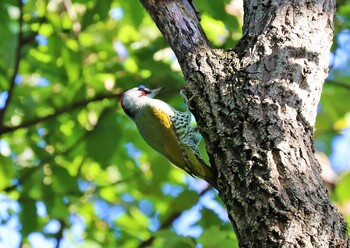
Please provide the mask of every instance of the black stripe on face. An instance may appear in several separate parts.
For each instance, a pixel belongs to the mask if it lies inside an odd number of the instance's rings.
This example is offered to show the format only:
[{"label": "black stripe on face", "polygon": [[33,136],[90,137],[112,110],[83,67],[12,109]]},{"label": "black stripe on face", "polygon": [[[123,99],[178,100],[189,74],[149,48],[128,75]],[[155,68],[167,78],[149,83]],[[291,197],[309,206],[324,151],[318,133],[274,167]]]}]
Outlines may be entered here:
[{"label": "black stripe on face", "polygon": [[151,93],[149,89],[143,87],[139,87],[138,90],[141,91],[141,95],[143,96],[147,95]]}]

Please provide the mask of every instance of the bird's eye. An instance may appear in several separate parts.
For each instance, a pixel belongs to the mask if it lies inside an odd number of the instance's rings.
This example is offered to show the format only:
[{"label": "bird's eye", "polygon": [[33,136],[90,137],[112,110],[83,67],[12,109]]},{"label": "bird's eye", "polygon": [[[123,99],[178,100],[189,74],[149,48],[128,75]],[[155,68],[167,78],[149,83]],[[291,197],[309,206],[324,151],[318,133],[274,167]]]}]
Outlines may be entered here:
[{"label": "bird's eye", "polygon": [[142,87],[139,87],[138,90],[142,92],[142,95],[146,95],[150,93],[151,92],[147,89]]}]

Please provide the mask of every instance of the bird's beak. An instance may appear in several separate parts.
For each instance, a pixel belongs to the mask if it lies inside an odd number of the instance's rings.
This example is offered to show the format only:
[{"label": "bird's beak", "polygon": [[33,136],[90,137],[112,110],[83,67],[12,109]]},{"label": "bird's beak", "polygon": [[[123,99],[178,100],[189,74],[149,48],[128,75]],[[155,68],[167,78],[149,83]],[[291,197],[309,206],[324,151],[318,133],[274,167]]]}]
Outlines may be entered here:
[{"label": "bird's beak", "polygon": [[155,96],[162,90],[166,87],[164,86],[159,87],[154,89],[151,89],[150,92],[151,92],[148,96],[153,98]]}]

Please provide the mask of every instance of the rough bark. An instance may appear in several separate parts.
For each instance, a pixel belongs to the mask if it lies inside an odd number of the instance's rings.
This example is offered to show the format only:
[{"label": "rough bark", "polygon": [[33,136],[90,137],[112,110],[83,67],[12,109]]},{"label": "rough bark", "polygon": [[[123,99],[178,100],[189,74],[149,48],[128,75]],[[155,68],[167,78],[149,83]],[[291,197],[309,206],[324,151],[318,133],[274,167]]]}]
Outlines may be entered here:
[{"label": "rough bark", "polygon": [[205,141],[212,165],[218,169],[219,194],[227,208],[241,247],[346,247],[350,244],[344,219],[330,201],[320,175],[320,168],[314,154],[313,141],[314,124],[323,83],[328,71],[328,56],[332,40],[335,0],[244,0],[244,15],[243,37],[235,49],[227,52],[211,48],[208,43],[192,5],[186,0],[140,0],[148,11],[176,54],[187,82],[186,88],[191,107]]}]

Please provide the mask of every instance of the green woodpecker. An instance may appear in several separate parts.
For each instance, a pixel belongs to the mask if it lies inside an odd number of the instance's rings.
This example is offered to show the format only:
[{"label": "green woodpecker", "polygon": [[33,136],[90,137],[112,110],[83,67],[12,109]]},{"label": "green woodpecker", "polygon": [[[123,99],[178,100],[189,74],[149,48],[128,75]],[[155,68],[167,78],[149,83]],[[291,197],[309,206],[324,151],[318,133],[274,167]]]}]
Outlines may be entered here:
[{"label": "green woodpecker", "polygon": [[[182,112],[178,111],[163,101],[157,99],[153,99],[159,91],[165,87],[160,87],[155,89],[151,89],[141,86],[130,89],[123,94],[120,99],[121,105],[124,111],[135,123],[143,139],[154,149],[166,157],[171,162],[178,167],[184,170],[191,175],[199,177],[205,180],[214,187],[217,188],[216,178],[217,178],[215,170],[207,165],[201,157],[198,148],[199,139],[196,136],[195,129],[190,125],[191,117],[190,111]],[[181,91],[181,94],[187,104],[187,99]]]}]

